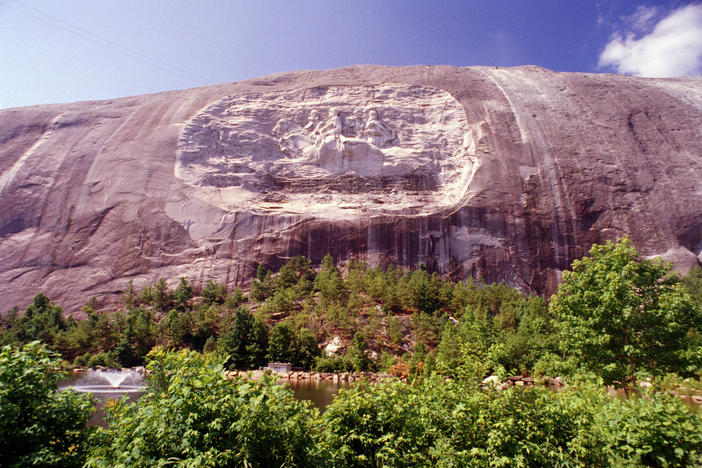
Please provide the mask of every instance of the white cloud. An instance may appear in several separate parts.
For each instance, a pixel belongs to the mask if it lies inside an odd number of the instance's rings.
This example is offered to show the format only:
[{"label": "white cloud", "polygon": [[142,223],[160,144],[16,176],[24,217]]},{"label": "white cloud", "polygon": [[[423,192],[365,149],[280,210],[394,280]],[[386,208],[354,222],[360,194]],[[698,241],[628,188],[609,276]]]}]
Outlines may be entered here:
[{"label": "white cloud", "polygon": [[653,22],[656,18],[658,11],[656,7],[639,6],[635,12],[635,13],[630,16],[623,18],[625,22],[629,24],[635,31],[642,32],[646,32],[652,30]]},{"label": "white cloud", "polygon": [[[614,33],[599,58],[599,67],[613,67],[618,73],[649,77],[689,76],[702,74],[702,4],[692,4],[675,10],[652,27],[652,24],[657,12],[655,8],[639,7],[634,15],[627,18],[628,31]],[[642,28],[650,33],[637,38],[633,31],[641,32]]]}]

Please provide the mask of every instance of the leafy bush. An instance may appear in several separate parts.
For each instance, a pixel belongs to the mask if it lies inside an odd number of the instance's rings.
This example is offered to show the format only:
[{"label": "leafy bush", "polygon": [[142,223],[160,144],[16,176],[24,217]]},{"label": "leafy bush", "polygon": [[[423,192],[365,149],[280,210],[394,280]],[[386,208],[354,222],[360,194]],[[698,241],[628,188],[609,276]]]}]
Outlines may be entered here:
[{"label": "leafy bush", "polygon": [[269,334],[267,359],[270,361],[283,362],[291,362],[293,355],[294,329],[289,321],[284,321],[273,326]]},{"label": "leafy bush", "polygon": [[352,372],[354,368],[353,362],[344,356],[336,357],[327,357],[321,356],[316,359],[315,368],[318,372],[336,373],[347,372]]},{"label": "leafy bush", "polygon": [[117,361],[115,354],[112,352],[101,352],[94,355],[89,358],[86,363],[86,367],[96,367],[100,366],[104,367],[115,368],[120,367]]},{"label": "leafy bush", "polygon": [[7,346],[0,349],[0,451],[3,466],[81,466],[85,456],[86,438],[89,431],[86,425],[94,409],[91,397],[68,391],[59,391],[57,385],[62,375],[56,372],[59,364],[54,354],[36,341],[19,348]]},{"label": "leafy bush", "polygon": [[606,442],[605,452],[614,465],[654,466],[700,466],[702,462],[702,418],[691,413],[689,408],[677,398],[667,394],[655,394],[651,393],[624,399],[608,399],[597,415],[596,427],[603,433],[603,438]]},{"label": "leafy bush", "polygon": [[318,356],[320,355],[321,351],[318,345],[317,339],[311,331],[306,328],[301,328],[297,333],[294,344],[292,364],[297,367],[301,367],[307,370],[312,369]]},{"label": "leafy bush", "polygon": [[128,404],[123,400],[111,409],[108,416],[109,428],[103,431],[99,444],[93,449],[87,466],[108,466],[150,467],[171,464],[189,466],[308,466],[313,463],[316,433],[313,424],[317,412],[294,398],[292,392],[268,377],[259,382],[239,380],[229,382],[224,373],[223,360],[212,355],[203,355],[190,351],[170,352],[157,348],[149,354],[150,379],[145,395],[135,403]]},{"label": "leafy bush", "polygon": [[360,385],[350,390],[342,390],[323,416],[324,428],[322,446],[331,466],[582,466],[700,466],[702,450],[702,419],[674,397],[654,393],[627,399],[611,398],[601,386],[587,385],[555,392],[541,387],[523,388],[514,387],[501,392],[479,390],[473,386],[432,378],[413,386],[394,382],[373,385]]},{"label": "leafy bush", "polygon": [[418,385],[412,386],[396,382],[373,385],[362,385],[350,390],[342,390],[324,414],[323,452],[329,457],[331,466],[514,466],[595,465],[603,463],[602,452],[598,447],[599,439],[583,433],[583,428],[592,429],[593,409],[585,410],[583,402],[570,392],[559,395],[544,389],[512,389],[498,393],[492,391],[486,392],[440,379],[429,379]]},{"label": "leafy bush", "polygon": [[218,281],[208,280],[205,285],[202,289],[200,295],[204,304],[208,305],[217,304],[222,304],[225,302],[227,295],[227,290],[226,285],[216,282]]},{"label": "leafy bush", "polygon": [[353,364],[353,369],[357,372],[371,371],[375,370],[375,364],[369,357],[367,351],[367,344],[361,333],[356,332],[348,347],[346,354],[346,359]]}]

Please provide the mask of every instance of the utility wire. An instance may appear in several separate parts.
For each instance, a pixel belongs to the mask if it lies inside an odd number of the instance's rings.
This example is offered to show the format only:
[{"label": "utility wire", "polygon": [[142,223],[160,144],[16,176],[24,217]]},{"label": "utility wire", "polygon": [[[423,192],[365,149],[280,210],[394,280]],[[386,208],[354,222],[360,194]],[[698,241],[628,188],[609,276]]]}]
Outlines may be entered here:
[{"label": "utility wire", "polygon": [[209,80],[168,64],[160,61],[142,53],[123,46],[107,38],[65,21],[50,14],[31,6],[25,4],[17,0],[0,0],[0,3],[6,6],[45,23],[59,28],[82,37],[118,53],[143,62],[171,73],[203,85],[210,84]]}]

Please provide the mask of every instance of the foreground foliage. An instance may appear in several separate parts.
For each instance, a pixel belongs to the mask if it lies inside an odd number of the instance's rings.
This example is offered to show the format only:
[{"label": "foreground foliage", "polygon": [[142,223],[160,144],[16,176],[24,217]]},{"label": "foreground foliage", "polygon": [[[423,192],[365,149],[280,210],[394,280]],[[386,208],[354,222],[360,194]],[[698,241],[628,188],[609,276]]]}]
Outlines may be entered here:
[{"label": "foreground foliage", "polygon": [[5,346],[0,351],[0,466],[58,466],[62,467],[81,466],[85,457],[85,444],[89,431],[86,424],[94,410],[92,401],[89,397],[69,391],[59,391],[57,385],[61,378],[56,357],[38,342],[32,342],[20,348]]},{"label": "foreground foliage", "polygon": [[587,386],[554,392],[544,388],[512,388],[503,392],[480,390],[476,387],[434,378],[412,386],[396,383],[362,386],[342,391],[323,416],[324,427],[322,445],[330,466],[469,466],[473,467],[506,466],[698,466],[702,459],[702,420],[673,396],[653,393],[625,400],[612,398],[600,387]]},{"label": "foreground foliage", "polygon": [[307,466],[312,463],[315,446],[315,412],[306,405],[296,400],[290,391],[268,378],[260,382],[238,380],[233,382],[226,379],[222,359],[189,351],[172,352],[156,349],[149,354],[150,379],[145,395],[135,403],[118,402],[109,412],[109,428],[101,432],[98,444],[91,454],[88,466],[106,466],[149,467],[170,465],[191,466]]},{"label": "foreground foliage", "polygon": [[186,351],[176,353],[157,350],[150,355],[151,380],[147,394],[134,404],[118,403],[111,411],[110,426],[97,440],[87,466],[320,466],[355,467],[462,466],[484,467],[505,466],[696,466],[702,462],[702,419],[676,398],[654,390],[626,399],[612,398],[600,384],[582,385],[555,392],[543,387],[513,388],[503,391],[481,388],[469,379],[449,380],[436,376],[407,384],[396,381],[373,384],[362,383],[341,392],[322,416],[294,399],[290,391],[267,378],[258,383],[226,380],[221,359]]},{"label": "foreground foliage", "polygon": [[170,466],[322,466],[326,467],[487,466],[699,466],[702,461],[702,418],[678,399],[655,387],[626,399],[610,397],[600,383],[568,387],[557,393],[542,387],[523,388],[513,387],[504,391],[479,387],[473,380],[459,374],[452,380],[436,375],[407,384],[396,381],[373,384],[361,383],[340,393],[320,419],[317,411],[294,399],[292,392],[268,376],[259,382],[226,379],[223,359],[190,351],[168,351],[158,348],[149,354],[149,383],[146,394],[134,403],[118,402],[108,410],[108,428],[95,431],[87,449],[85,423],[90,413],[90,401],[71,392],[56,392],[55,386],[44,384],[43,376],[57,364],[43,347],[34,342],[21,350],[5,347],[0,356],[1,395],[0,462],[3,466],[80,466],[89,450],[86,466],[135,467]]}]

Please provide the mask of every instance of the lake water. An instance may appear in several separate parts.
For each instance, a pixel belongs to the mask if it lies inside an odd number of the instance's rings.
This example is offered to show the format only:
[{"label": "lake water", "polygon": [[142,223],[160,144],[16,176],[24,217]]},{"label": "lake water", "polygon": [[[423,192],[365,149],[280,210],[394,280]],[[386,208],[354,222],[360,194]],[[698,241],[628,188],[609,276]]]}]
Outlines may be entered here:
[{"label": "lake water", "polygon": [[[341,388],[347,388],[351,385],[347,382],[335,382],[320,380],[302,380],[294,381],[280,380],[281,384],[290,387],[298,400],[305,400],[309,401],[323,412],[332,401]],[[98,393],[93,393],[96,403],[97,411],[90,420],[88,424],[93,425],[97,425],[105,427],[105,403],[109,400],[121,399],[124,394],[118,390],[112,391],[102,390]],[[82,377],[75,377],[62,381],[59,388],[65,388],[75,385]],[[136,401],[144,392],[133,391],[126,394],[128,402]]]},{"label": "lake water", "polygon": [[320,380],[308,380],[286,381],[284,384],[290,387],[298,400],[307,400],[312,402],[314,406],[318,408],[323,412],[332,401],[341,388],[348,388],[351,384],[347,382],[341,382],[335,383],[330,381]]}]

